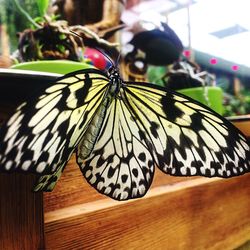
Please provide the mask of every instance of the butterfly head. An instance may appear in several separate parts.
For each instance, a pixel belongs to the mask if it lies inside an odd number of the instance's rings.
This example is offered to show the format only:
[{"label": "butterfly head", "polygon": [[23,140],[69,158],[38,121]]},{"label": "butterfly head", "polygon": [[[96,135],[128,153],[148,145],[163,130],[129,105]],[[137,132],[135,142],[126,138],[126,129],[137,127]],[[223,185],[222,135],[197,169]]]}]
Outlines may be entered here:
[{"label": "butterfly head", "polygon": [[117,67],[111,66],[108,71],[108,76],[112,83],[116,83],[121,82],[121,79],[119,69]]},{"label": "butterfly head", "polygon": [[115,78],[120,77],[119,69],[116,67],[112,65],[108,70],[108,74],[109,78]]},{"label": "butterfly head", "polygon": [[108,76],[110,80],[111,88],[111,93],[114,93],[112,94],[117,95],[119,92],[120,88],[122,84],[122,80],[120,76],[119,69],[117,67],[113,66],[111,66],[108,71]]}]

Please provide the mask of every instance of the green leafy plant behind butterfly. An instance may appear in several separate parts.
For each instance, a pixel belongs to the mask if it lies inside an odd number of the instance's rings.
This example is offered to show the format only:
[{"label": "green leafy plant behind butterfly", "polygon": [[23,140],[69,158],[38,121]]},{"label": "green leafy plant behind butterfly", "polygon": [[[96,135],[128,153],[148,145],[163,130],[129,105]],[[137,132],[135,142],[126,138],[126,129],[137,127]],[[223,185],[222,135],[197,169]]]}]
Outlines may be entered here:
[{"label": "green leafy plant behind butterfly", "polygon": [[49,0],[37,0],[37,3],[40,15],[41,16],[43,17],[47,12],[49,4]]}]

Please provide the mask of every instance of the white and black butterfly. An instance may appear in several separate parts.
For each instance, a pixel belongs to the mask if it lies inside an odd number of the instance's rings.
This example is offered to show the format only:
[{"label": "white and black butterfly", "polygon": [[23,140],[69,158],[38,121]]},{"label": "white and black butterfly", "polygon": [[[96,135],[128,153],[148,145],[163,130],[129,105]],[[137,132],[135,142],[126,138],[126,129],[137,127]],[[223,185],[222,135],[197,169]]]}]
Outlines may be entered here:
[{"label": "white and black butterfly", "polygon": [[203,105],[189,98],[165,88],[148,83],[127,82],[122,80],[117,69],[113,66],[107,74],[95,69],[88,69],[68,74],[60,78],[51,86],[38,96],[18,107],[15,112],[0,130],[0,171],[13,171],[30,172],[40,175],[35,191],[51,191],[54,187],[71,155],[76,149],[77,157],[77,162],[83,174],[89,183],[100,192],[118,200],[124,200],[143,196],[149,188],[153,178],[155,165],[169,175],[182,176],[230,177],[240,175],[250,171],[250,154],[249,145],[244,135],[227,120]]}]

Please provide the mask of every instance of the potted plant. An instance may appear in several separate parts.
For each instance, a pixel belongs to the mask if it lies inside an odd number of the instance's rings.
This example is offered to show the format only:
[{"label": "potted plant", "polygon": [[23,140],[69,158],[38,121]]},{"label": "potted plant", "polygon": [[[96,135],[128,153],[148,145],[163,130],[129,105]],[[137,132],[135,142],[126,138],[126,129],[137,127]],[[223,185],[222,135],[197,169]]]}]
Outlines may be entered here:
[{"label": "potted plant", "polygon": [[208,106],[214,110],[218,113],[222,115],[224,111],[223,108],[223,90],[219,87],[215,86],[215,77],[211,74],[205,71],[200,71],[199,66],[196,64],[187,60],[183,60],[177,62],[172,65],[166,75],[162,78],[166,85],[170,88],[175,90],[196,100]]}]

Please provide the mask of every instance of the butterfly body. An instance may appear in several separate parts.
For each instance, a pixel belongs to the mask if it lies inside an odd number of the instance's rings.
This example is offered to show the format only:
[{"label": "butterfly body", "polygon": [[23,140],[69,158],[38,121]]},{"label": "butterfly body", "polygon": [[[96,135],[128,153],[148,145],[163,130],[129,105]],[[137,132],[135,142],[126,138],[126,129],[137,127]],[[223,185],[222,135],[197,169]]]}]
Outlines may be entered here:
[{"label": "butterfly body", "polygon": [[159,167],[165,173],[177,176],[190,176],[199,175],[209,177],[222,177],[227,178],[243,174],[250,171],[250,153],[248,141],[240,131],[224,118],[205,106],[189,98],[168,89],[147,83],[134,83],[123,81],[120,77],[118,69],[112,67],[107,74],[95,69],[88,69],[71,73],[60,78],[51,86],[37,96],[19,106],[14,114],[3,126],[0,130],[0,171],[10,171],[33,172],[40,176],[34,191],[51,191],[59,178],[72,154],[76,151],[77,162],[83,174],[89,183],[100,192],[119,201],[144,196],[152,182],[155,166]]},{"label": "butterfly body", "polygon": [[109,80],[110,78],[109,86],[104,96],[101,104],[98,108],[87,129],[81,141],[78,146],[79,157],[83,159],[87,158],[92,151],[94,147],[97,137],[99,133],[108,108],[113,100],[114,98],[118,98],[118,97],[122,82],[120,77],[119,72],[115,67],[111,67],[109,71]]},{"label": "butterfly body", "polygon": [[92,151],[94,147],[97,137],[99,133],[108,107],[112,101],[113,97],[111,93],[108,92],[100,106],[88,127],[87,131],[86,132],[78,146],[79,151],[79,157],[83,158],[83,159],[87,158]]}]

